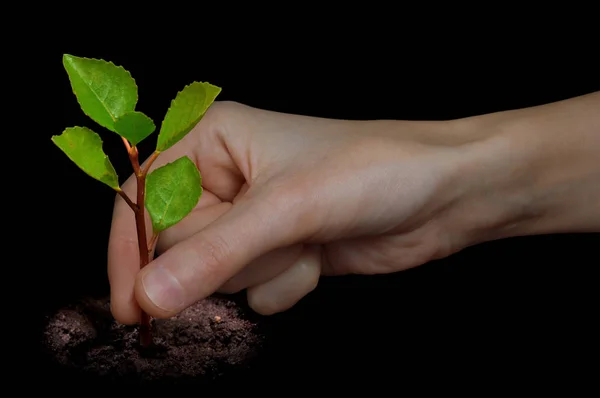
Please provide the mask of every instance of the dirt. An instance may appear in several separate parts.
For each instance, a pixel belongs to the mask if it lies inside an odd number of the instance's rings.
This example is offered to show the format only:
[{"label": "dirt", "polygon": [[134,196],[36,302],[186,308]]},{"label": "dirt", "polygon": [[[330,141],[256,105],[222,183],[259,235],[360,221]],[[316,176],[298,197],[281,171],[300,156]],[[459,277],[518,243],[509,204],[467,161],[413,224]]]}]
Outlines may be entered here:
[{"label": "dirt", "polygon": [[140,350],[138,327],[118,324],[111,316],[109,300],[88,300],[60,310],[49,319],[45,331],[46,346],[55,363],[79,378],[84,377],[112,382],[141,384],[158,383],[196,383],[214,380],[224,374],[248,367],[261,350],[263,339],[257,324],[246,317],[235,302],[225,298],[211,297],[197,303],[171,319],[152,321],[154,345],[151,349]]}]

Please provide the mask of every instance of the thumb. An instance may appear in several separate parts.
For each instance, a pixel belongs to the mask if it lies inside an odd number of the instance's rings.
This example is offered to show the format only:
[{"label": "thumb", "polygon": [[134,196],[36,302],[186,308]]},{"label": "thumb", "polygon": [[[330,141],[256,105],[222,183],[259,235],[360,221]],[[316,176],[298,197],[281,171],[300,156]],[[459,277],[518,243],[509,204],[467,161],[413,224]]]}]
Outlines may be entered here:
[{"label": "thumb", "polygon": [[158,318],[167,318],[176,314],[195,302],[210,295],[254,259],[275,249],[296,243],[303,234],[289,225],[301,225],[294,221],[296,215],[291,211],[295,206],[290,202],[279,198],[268,200],[260,195],[234,203],[228,212],[188,239],[177,244],[142,269],[136,277],[135,296],[140,306],[151,316]]}]

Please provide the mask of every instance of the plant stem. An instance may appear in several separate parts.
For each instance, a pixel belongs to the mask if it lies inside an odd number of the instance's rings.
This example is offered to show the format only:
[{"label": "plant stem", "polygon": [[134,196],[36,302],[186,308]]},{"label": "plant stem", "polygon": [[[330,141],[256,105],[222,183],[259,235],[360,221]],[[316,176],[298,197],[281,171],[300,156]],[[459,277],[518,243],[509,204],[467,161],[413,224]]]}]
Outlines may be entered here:
[{"label": "plant stem", "polygon": [[134,203],[133,202],[125,192],[121,190],[117,190],[118,194],[124,199],[129,206],[134,212],[137,211],[137,205]]},{"label": "plant stem", "polygon": [[129,142],[126,138],[122,137],[121,137],[124,144],[126,148],[128,153],[130,153],[132,150],[131,146]]},{"label": "plant stem", "polygon": [[151,166],[158,156],[159,156],[160,152],[155,150],[149,158],[146,165],[143,170],[142,173],[146,176]]},{"label": "plant stem", "polygon": [[[146,229],[144,199],[145,201],[145,192],[146,170],[142,170],[139,163],[139,153],[135,146],[130,146],[128,142],[124,140],[137,182],[137,195],[135,207],[130,205],[133,210],[135,215],[139,254],[140,264],[140,270],[149,263],[149,256]],[[142,347],[147,347],[152,344],[151,323],[151,319],[149,315],[142,310],[141,313],[140,338],[140,343]]]}]

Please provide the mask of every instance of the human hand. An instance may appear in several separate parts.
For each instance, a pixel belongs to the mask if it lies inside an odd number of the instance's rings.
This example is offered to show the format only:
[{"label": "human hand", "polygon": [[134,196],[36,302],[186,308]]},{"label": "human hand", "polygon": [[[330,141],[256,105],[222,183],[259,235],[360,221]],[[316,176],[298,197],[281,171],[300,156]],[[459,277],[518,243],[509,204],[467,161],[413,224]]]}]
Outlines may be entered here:
[{"label": "human hand", "polygon": [[[109,247],[108,267],[113,315],[122,323],[137,323],[140,305],[149,315],[159,318],[171,317],[196,301],[217,291],[231,293],[246,289],[250,306],[263,315],[288,309],[317,286],[319,275],[368,274],[395,272],[449,255],[468,244],[456,230],[444,222],[445,216],[463,193],[456,183],[457,169],[464,154],[463,145],[472,138],[456,134],[447,122],[344,121],[323,119],[265,111],[234,103],[216,102],[195,129],[178,144],[161,154],[152,169],[186,155],[198,165],[203,179],[204,192],[196,208],[183,221],[160,234],[156,249],[161,255],[140,271],[134,219],[130,209],[120,196],[116,197]],[[132,176],[122,187],[129,195],[135,191],[135,180]]]}]

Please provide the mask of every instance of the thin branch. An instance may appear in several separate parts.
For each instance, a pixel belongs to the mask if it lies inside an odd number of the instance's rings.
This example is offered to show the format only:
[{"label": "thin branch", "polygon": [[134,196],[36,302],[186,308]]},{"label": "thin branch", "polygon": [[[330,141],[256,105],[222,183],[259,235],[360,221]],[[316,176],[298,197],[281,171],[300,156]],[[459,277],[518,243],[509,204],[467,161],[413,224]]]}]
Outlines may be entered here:
[{"label": "thin branch", "polygon": [[122,137],[122,139],[127,150],[128,154],[131,153],[132,148],[130,144],[126,138]]},{"label": "thin branch", "polygon": [[134,173],[138,179],[142,175],[141,172],[141,168],[139,162],[139,156],[137,148],[135,146],[133,147],[132,147],[129,153],[129,157],[134,171]]},{"label": "thin branch", "polygon": [[138,210],[138,206],[134,203],[133,202],[123,190],[119,189],[117,192],[125,201],[134,212],[135,212]]},{"label": "thin branch", "polygon": [[142,172],[145,176],[147,174],[151,166],[155,160],[156,160],[160,153],[159,151],[156,151],[152,153],[152,154],[149,158]]}]

